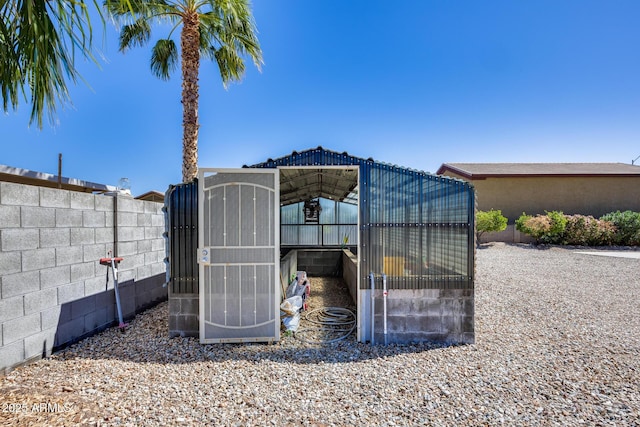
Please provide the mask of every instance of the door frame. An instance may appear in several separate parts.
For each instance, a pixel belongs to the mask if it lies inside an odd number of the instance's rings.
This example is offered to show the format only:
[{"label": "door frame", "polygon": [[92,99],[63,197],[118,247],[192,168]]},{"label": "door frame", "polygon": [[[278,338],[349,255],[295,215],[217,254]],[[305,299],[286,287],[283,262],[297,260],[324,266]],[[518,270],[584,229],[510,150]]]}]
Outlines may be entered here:
[{"label": "door frame", "polygon": [[[280,326],[281,322],[279,313],[281,294],[279,277],[280,273],[280,172],[276,169],[258,168],[199,168],[198,175],[198,247],[197,252],[198,272],[200,281],[199,292],[199,328],[200,344],[232,342],[277,342],[280,338]],[[206,174],[225,174],[223,173],[238,174],[272,174],[274,183],[273,225],[274,249],[274,274],[272,278],[273,287],[272,292],[273,296],[274,332],[274,337],[236,338],[206,338],[204,325],[205,321],[205,292],[206,284],[204,280],[205,274],[205,267],[209,262],[208,254],[203,253],[204,233],[204,203],[204,187]]]}]

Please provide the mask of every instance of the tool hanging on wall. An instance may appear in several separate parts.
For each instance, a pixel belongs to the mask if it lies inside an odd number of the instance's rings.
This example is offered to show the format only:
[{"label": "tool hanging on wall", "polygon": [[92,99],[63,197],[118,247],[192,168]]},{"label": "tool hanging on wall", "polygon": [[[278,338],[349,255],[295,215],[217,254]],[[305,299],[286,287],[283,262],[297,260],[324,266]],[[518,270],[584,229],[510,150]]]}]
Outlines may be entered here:
[{"label": "tool hanging on wall", "polygon": [[[123,333],[128,324],[124,323],[120,301],[118,286],[118,264],[124,259],[121,257],[111,257],[112,253],[110,250],[108,253],[109,257],[103,258],[100,259],[100,264],[111,268],[113,273],[114,285],[114,289],[119,322],[119,328]],[[107,286],[108,284],[108,268],[107,270]]]}]

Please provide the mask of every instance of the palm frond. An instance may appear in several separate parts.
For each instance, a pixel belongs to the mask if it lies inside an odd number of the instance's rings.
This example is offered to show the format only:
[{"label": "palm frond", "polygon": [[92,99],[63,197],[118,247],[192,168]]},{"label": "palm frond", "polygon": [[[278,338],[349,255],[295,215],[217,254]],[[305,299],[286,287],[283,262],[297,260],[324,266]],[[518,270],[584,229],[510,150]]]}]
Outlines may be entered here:
[{"label": "palm frond", "polygon": [[151,67],[152,72],[158,77],[164,80],[168,80],[170,77],[170,73],[175,69],[178,62],[179,56],[177,47],[175,43],[172,39],[160,39],[154,46],[152,50]]},{"label": "palm frond", "polygon": [[244,74],[245,70],[244,62],[236,50],[226,45],[214,50],[214,56],[219,69],[224,87],[227,88],[230,81],[239,81]]},{"label": "palm frond", "polygon": [[124,52],[131,47],[136,46],[142,46],[149,40],[151,33],[151,28],[149,22],[144,19],[139,19],[131,25],[124,25],[120,33],[119,42],[119,51]]}]

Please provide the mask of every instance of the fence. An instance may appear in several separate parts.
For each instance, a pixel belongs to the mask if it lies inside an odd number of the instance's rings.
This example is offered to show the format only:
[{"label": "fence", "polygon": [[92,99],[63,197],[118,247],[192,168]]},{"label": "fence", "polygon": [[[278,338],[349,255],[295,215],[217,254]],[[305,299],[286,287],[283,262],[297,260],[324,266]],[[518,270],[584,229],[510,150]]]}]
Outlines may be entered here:
[{"label": "fence", "polygon": [[55,349],[60,348],[112,325],[116,318],[112,275],[98,261],[110,251],[125,259],[120,265],[118,280],[124,315],[130,318],[137,312],[166,298],[165,269],[164,217],[160,203],[135,200],[129,197],[98,195],[5,182],[0,183],[0,372],[30,360],[48,355]]}]

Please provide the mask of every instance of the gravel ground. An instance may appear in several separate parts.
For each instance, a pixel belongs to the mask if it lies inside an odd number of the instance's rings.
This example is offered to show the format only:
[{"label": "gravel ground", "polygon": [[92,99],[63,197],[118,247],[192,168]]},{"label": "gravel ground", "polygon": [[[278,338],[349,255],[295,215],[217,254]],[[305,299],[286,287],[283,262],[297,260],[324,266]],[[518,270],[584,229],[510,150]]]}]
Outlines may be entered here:
[{"label": "gravel ground", "polygon": [[[637,259],[603,257],[577,253],[577,249],[545,248],[491,244],[478,250],[476,290],[476,345],[442,347],[419,345],[381,347],[355,343],[354,337],[331,345],[309,345],[287,336],[275,345],[201,345],[194,339],[167,338],[167,304],[163,304],[137,317],[125,335],[114,328],[36,363],[17,369],[0,380],[0,425],[274,425],[359,426],[382,425],[640,425],[640,279]],[[322,289],[312,281],[312,306],[321,302]]]}]

